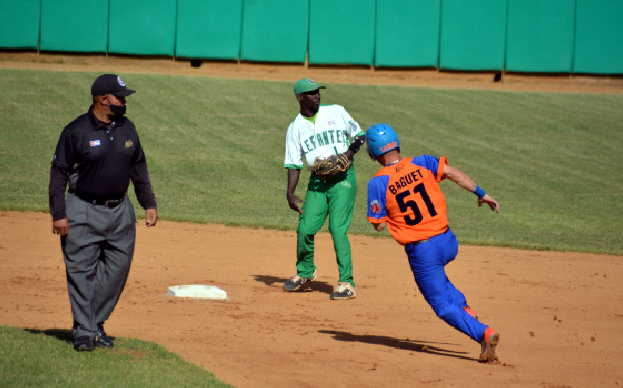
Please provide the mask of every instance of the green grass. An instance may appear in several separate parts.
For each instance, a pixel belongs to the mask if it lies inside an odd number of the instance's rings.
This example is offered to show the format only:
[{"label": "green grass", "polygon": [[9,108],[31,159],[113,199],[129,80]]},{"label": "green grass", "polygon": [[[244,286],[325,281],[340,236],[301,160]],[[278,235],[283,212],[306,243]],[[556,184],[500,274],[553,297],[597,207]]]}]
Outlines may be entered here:
[{"label": "green grass", "polygon": [[87,386],[102,387],[180,387],[184,386],[207,387],[231,387],[217,380],[212,374],[198,367],[183,361],[177,356],[166,351],[156,344],[122,338],[116,339],[116,347],[109,349],[98,348],[93,352],[74,352],[70,333],[65,330],[29,330],[0,326],[0,386],[5,387],[83,387]]},{"label": "green grass", "polygon": [[[451,163],[468,172],[481,186],[501,202],[503,211],[499,216],[475,207],[475,197],[448,182],[443,184],[448,200],[451,225],[463,243],[623,254],[623,172],[623,95],[571,94],[448,90],[387,86],[330,85],[323,95],[323,102],[343,105],[364,128],[376,122],[390,122],[401,136],[403,155],[430,154],[447,156]],[[215,79],[191,76],[130,74],[124,78],[138,93],[129,98],[128,116],[135,122],[148,157],[153,184],[158,197],[160,214],[165,219],[294,230],[297,218],[285,201],[286,174],[282,166],[286,128],[298,110],[289,83]],[[62,127],[90,105],[89,87],[96,74],[92,73],[1,70],[0,75],[0,166],[0,209],[46,211],[49,162]],[[373,234],[365,218],[366,182],[378,167],[363,152],[357,158],[359,192],[351,232]],[[303,174],[298,193],[303,195],[308,175]]]}]

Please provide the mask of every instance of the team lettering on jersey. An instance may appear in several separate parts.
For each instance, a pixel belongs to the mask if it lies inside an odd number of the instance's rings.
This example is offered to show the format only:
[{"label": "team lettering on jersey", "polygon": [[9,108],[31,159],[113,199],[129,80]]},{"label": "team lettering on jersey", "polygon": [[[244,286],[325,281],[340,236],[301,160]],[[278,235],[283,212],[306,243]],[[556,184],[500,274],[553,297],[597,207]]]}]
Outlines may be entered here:
[{"label": "team lettering on jersey", "polygon": [[348,135],[348,131],[344,130],[327,130],[320,133],[312,135],[303,141],[304,146],[303,150],[304,154],[306,154],[313,151],[320,146],[331,145],[338,143],[351,144]]},{"label": "team lettering on jersey", "polygon": [[445,198],[438,183],[446,162],[445,158],[438,160],[430,155],[420,157],[403,159],[398,165],[383,167],[369,183],[368,188],[368,220],[372,223],[386,222],[394,239],[403,245],[412,242],[425,240],[433,236],[444,232],[448,226]]},{"label": "team lettering on jersey", "polygon": [[419,169],[417,170],[408,172],[407,174],[401,176],[392,184],[388,185],[388,189],[393,195],[397,194],[400,189],[405,187],[424,178],[422,173]]}]

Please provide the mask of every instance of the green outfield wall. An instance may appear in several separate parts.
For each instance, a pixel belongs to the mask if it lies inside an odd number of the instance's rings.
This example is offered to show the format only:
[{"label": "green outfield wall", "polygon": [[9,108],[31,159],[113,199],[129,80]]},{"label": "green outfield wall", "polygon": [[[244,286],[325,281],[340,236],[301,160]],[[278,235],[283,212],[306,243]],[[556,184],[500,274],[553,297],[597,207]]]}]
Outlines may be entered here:
[{"label": "green outfield wall", "polygon": [[309,57],[310,64],[354,64],[373,65],[374,56],[375,0],[310,0]]},{"label": "green outfield wall", "polygon": [[513,71],[548,72],[572,72],[573,68],[575,6],[575,0],[508,0],[506,70]]},{"label": "green outfield wall", "polygon": [[191,58],[340,65],[344,64],[389,67],[431,67],[444,70],[614,74],[623,74],[623,0],[339,0],[0,0],[0,49],[18,49],[69,52],[87,52],[141,55],[156,55]]},{"label": "green outfield wall", "polygon": [[241,59],[249,61],[280,62],[304,63],[306,58],[309,24],[309,0],[245,0],[242,18],[242,34]]},{"label": "green outfield wall", "polygon": [[395,0],[391,2],[377,0],[375,36],[375,66],[394,66],[407,67],[411,66],[428,67],[434,67],[438,66],[439,50],[440,0]]},{"label": "green outfield wall", "polygon": [[575,39],[574,72],[583,73],[602,73],[606,74],[623,73],[623,0],[577,0],[576,12]]},{"label": "green outfield wall", "polygon": [[218,0],[178,0],[177,7],[177,23],[175,52],[178,57],[217,59],[235,59],[239,57],[241,40],[240,36],[241,26],[242,0],[229,0],[225,2]]},{"label": "green outfield wall", "polygon": [[[86,52],[107,52],[109,19],[108,14],[108,2],[99,0],[41,0],[41,38],[39,44],[40,50],[53,51]],[[99,15],[97,18],[92,15]]]},{"label": "green outfield wall", "polygon": [[[113,53],[147,55],[163,55],[172,56],[175,52],[175,48],[177,5],[177,0],[109,0],[109,29],[108,52]],[[107,0],[99,0],[105,2]]]},{"label": "green outfield wall", "polygon": [[40,19],[41,11],[41,0],[22,0],[18,2],[9,0],[0,0],[0,47],[5,48],[37,48],[39,44]]},{"label": "green outfield wall", "polygon": [[[441,0],[440,52],[439,66],[443,69],[454,70],[501,70],[504,66],[506,1],[494,0],[481,0],[474,2],[467,2],[463,0]],[[477,2],[478,6],[474,6]]]}]

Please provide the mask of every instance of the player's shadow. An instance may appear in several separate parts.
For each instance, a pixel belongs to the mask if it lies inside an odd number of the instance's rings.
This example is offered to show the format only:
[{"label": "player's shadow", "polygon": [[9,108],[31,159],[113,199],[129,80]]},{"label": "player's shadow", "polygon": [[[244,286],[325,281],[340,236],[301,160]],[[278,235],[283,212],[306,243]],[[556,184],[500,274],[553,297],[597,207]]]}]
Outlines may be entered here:
[{"label": "player's shadow", "polygon": [[72,330],[54,329],[41,330],[31,329],[24,329],[24,331],[34,334],[43,334],[49,336],[54,337],[64,342],[73,343],[73,337]]},{"label": "player's shadow", "polygon": [[[284,283],[289,279],[270,275],[252,275],[256,281],[261,282],[269,286],[273,286],[277,283],[282,287]],[[330,294],[333,292],[333,286],[326,282],[322,281],[314,280],[307,289],[300,292],[308,292],[315,291]]]},{"label": "player's shadow", "polygon": [[347,342],[361,342],[371,344],[388,346],[403,350],[433,354],[441,356],[450,357],[473,361],[479,361],[473,357],[465,356],[466,352],[462,352],[449,350],[431,344],[443,344],[438,342],[404,340],[388,336],[370,335],[358,335],[342,331],[324,330],[319,330],[319,333],[328,334],[332,335],[335,340]]}]

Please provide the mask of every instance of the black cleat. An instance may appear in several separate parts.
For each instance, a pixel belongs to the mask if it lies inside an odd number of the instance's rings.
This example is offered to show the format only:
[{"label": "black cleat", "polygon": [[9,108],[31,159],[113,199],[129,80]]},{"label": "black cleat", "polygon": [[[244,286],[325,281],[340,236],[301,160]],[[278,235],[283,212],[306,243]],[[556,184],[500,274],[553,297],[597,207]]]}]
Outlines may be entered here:
[{"label": "black cleat", "polygon": [[102,323],[98,327],[97,333],[95,339],[95,344],[96,346],[107,347],[113,347],[114,343],[113,339],[105,333]]},{"label": "black cleat", "polygon": [[74,349],[77,351],[92,351],[95,349],[95,345],[93,339],[87,336],[81,336],[74,339]]}]

